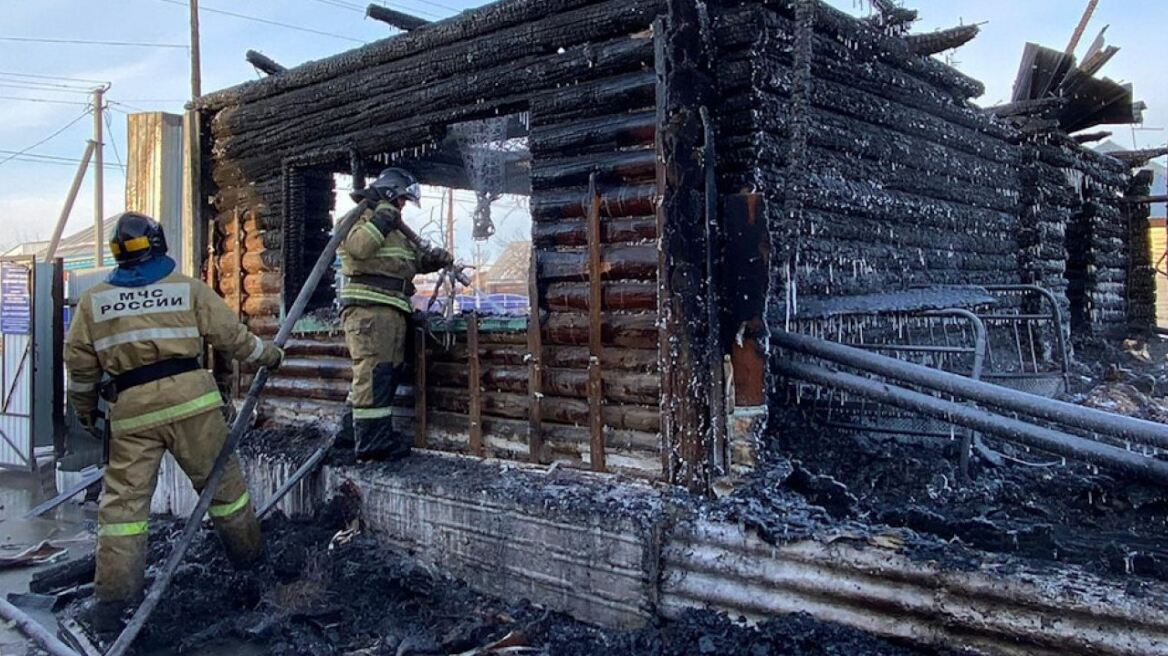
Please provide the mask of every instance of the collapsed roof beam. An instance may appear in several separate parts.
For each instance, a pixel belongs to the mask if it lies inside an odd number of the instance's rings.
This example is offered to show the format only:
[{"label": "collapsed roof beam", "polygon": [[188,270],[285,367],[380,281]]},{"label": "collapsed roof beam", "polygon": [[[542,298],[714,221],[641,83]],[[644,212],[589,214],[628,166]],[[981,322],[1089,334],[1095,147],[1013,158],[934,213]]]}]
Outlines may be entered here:
[{"label": "collapsed roof beam", "polygon": [[366,16],[385,23],[404,31],[411,31],[430,24],[429,21],[379,5],[371,3],[367,6]]},{"label": "collapsed roof beam", "polygon": [[270,58],[254,50],[248,50],[245,55],[247,62],[262,72],[268,75],[275,75],[287,71],[286,67],[276,62]]},{"label": "collapsed roof beam", "polygon": [[1107,153],[1110,156],[1120,160],[1132,168],[1136,168],[1144,166],[1151,160],[1168,154],[1168,147],[1158,147],[1149,149],[1115,151]]},{"label": "collapsed roof beam", "polygon": [[1113,133],[1109,131],[1101,131],[1097,132],[1087,133],[1072,136],[1072,138],[1078,143],[1083,144],[1095,142],[1111,137]]}]

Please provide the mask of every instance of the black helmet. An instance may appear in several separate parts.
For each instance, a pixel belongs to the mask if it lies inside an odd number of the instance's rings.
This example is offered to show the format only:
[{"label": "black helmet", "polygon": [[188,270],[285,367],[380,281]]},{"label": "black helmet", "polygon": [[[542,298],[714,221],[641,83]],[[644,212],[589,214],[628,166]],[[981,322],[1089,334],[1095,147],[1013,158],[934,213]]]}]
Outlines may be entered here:
[{"label": "black helmet", "polygon": [[110,249],[119,265],[137,264],[166,254],[168,249],[162,225],[151,217],[135,212],[126,212],[115,216],[116,225],[110,240]]},{"label": "black helmet", "polygon": [[420,207],[421,192],[417,179],[409,172],[400,168],[387,168],[381,172],[378,178],[365,189],[354,192],[352,196],[356,200],[392,201],[403,197]]}]

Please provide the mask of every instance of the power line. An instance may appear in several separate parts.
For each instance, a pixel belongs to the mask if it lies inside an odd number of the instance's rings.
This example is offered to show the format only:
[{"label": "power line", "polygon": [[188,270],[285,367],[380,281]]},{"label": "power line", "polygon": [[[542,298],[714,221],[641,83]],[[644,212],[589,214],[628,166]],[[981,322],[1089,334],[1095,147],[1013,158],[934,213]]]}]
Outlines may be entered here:
[{"label": "power line", "polygon": [[150,111],[143,108],[130,104],[126,102],[113,101],[107,101],[107,105],[113,105],[126,107],[136,111],[143,112]]},{"label": "power line", "polygon": [[[186,103],[190,98],[130,98],[122,100],[122,103],[116,103],[113,101],[109,101],[113,104],[121,104],[133,102],[146,103]],[[132,105],[126,104],[127,107],[133,107]]]},{"label": "power line", "polygon": [[0,73],[0,82],[24,85],[34,88],[53,89],[62,89],[70,91],[78,91],[84,93],[91,93],[94,85],[67,84],[63,84],[13,77]]},{"label": "power line", "polygon": [[343,9],[364,14],[364,10],[354,5],[336,0],[314,0],[314,1],[325,5]]},{"label": "power line", "polygon": [[150,43],[136,42],[69,39],[58,39],[34,37],[0,36],[0,41],[7,41],[41,43],[112,46],[167,48],[187,49],[188,45],[182,44]]},{"label": "power line", "polygon": [[392,3],[382,1],[378,3],[384,7],[395,9],[409,14],[436,20],[446,17],[430,11],[405,6],[396,2]]},{"label": "power line", "polygon": [[8,80],[0,79],[0,88],[7,88],[28,90],[47,91],[55,93],[70,93],[88,95],[92,93],[92,90],[84,90],[77,88],[67,88],[59,89],[42,86],[19,84],[10,84]]},{"label": "power line", "polygon": [[[0,154],[4,154],[11,155],[15,161],[34,163],[73,165],[79,164],[82,160],[71,158],[30,153],[17,154],[17,151],[0,150]],[[124,169],[124,165],[109,163],[104,163],[103,168]]]},{"label": "power line", "polygon": [[0,161],[0,166],[16,157],[24,155],[33,149],[38,147],[46,143],[62,133],[92,113],[92,109],[88,109],[77,117],[46,137],[20,151],[16,151],[11,155]]},{"label": "power line", "polygon": [[[341,39],[364,44],[362,40],[347,36],[279,22],[272,20],[233,12],[200,5],[200,11],[205,12],[219,14],[250,21],[271,25],[293,30]],[[159,0],[157,1],[184,7],[188,7],[187,1],[179,0]]]},{"label": "power line", "polygon": [[[434,2],[431,0],[410,0],[411,2],[415,2],[419,5],[424,5],[428,7],[435,7],[445,12],[453,12],[457,14],[464,10],[457,7],[452,7],[449,5],[443,5],[442,2]],[[386,2],[383,0],[381,5],[396,5],[398,2]]]},{"label": "power line", "polygon": [[80,106],[89,106],[89,103],[51,99],[31,97],[13,96],[0,96],[0,100],[23,101],[41,103]]},{"label": "power line", "polygon": [[36,74],[21,73],[15,72],[0,72],[0,75],[14,77],[33,78],[60,81],[86,83],[104,85],[109,85],[110,81],[88,79],[59,76]]}]

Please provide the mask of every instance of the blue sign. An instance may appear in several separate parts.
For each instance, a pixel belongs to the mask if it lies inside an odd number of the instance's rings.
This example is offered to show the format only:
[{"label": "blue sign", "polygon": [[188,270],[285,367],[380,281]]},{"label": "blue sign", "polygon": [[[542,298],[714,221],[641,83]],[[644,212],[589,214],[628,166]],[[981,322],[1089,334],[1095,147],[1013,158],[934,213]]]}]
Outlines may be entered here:
[{"label": "blue sign", "polygon": [[31,334],[32,318],[31,295],[29,268],[18,264],[5,262],[0,264],[0,334],[19,335]]}]

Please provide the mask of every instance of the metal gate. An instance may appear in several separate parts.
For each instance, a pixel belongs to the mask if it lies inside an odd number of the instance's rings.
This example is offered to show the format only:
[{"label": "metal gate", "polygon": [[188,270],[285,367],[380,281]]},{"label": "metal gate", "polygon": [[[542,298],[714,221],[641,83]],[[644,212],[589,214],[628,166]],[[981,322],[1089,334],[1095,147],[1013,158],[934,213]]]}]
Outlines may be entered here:
[{"label": "metal gate", "polygon": [[0,453],[0,468],[36,470],[34,430],[33,389],[35,350],[33,318],[34,261],[30,258],[0,258],[0,359]]}]

